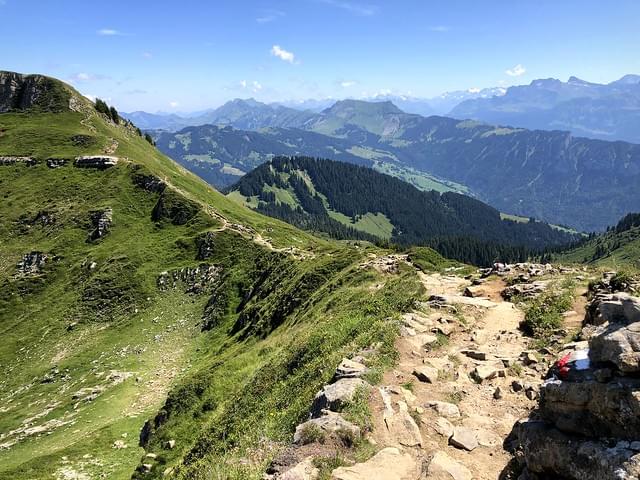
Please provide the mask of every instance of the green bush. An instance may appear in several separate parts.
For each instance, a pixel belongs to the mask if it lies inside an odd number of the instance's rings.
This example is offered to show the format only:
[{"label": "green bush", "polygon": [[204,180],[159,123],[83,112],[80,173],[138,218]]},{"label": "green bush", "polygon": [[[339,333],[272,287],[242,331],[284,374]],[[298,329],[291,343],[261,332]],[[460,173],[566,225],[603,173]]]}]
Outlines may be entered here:
[{"label": "green bush", "polygon": [[573,300],[573,286],[570,284],[564,284],[558,287],[550,287],[549,290],[538,296],[529,303],[525,310],[525,318],[521,325],[524,331],[535,338],[540,339],[546,339],[554,332],[562,327],[563,320],[562,313],[571,309]]}]

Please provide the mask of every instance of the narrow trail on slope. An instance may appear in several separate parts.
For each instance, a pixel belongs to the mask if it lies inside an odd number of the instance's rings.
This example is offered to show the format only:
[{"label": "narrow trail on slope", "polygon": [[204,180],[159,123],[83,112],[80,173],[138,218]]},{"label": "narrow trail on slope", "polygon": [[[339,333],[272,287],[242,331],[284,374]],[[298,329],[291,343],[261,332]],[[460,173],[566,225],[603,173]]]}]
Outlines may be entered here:
[{"label": "narrow trail on slope", "polygon": [[[492,279],[473,289],[473,298],[462,293],[471,282],[455,276],[419,273],[422,282],[433,301],[414,312],[404,315],[402,333],[396,344],[401,357],[396,368],[385,375],[380,389],[374,391],[371,405],[374,417],[373,439],[379,446],[400,448],[411,453],[418,464],[421,458],[433,458],[427,478],[452,478],[456,480],[485,480],[508,479],[511,456],[502,447],[516,420],[526,416],[535,405],[535,385],[540,382],[541,373],[521,365],[519,360],[530,340],[521,333],[518,327],[525,314],[512,303],[502,300],[501,293],[506,285],[502,279]],[[512,381],[523,387],[521,391],[514,391]],[[381,478],[395,478],[390,468],[390,476]]]}]

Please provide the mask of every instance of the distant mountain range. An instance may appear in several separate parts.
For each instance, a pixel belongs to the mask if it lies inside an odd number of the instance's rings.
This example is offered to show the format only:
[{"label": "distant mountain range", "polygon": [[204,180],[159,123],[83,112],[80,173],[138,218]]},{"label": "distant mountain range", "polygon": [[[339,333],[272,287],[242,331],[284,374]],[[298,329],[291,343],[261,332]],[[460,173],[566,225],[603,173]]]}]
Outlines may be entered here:
[{"label": "distant mountain range", "polygon": [[212,177],[208,180],[219,188],[228,185],[234,176],[240,176],[275,155],[310,155],[368,165],[380,171],[400,177],[423,189],[453,190],[468,193],[504,212],[537,218],[555,224],[567,225],[585,231],[602,230],[627,213],[640,210],[640,193],[637,188],[640,180],[640,145],[621,142],[611,142],[573,137],[569,132],[532,130],[493,126],[475,121],[463,121],[437,116],[426,117],[406,113],[390,102],[371,102],[344,100],[319,113],[289,118],[287,128],[267,128],[254,132],[235,132],[231,129],[194,128],[175,133],[155,133],[160,150],[192,169],[195,161],[201,168],[213,169],[224,175],[217,179]]},{"label": "distant mountain range", "polygon": [[[507,220],[495,209],[471,197],[451,192],[443,193],[421,191],[396,178],[376,172],[369,168],[335,161],[305,157],[277,157],[252,171],[227,190],[229,197],[261,212],[284,220],[302,228],[324,232],[337,238],[386,239],[402,245],[429,245],[457,260],[479,264],[490,264],[496,258],[513,258],[526,257],[521,250],[506,247],[540,248],[551,245],[565,244],[577,239],[576,235],[540,222]],[[487,243],[486,249],[468,247],[478,242]],[[473,250],[473,259],[467,256]]]},{"label": "distant mountain range", "polygon": [[559,130],[567,130],[575,135],[606,140],[621,140],[640,144],[640,75],[626,75],[619,80],[606,84],[591,83],[572,76],[566,83],[552,78],[532,81],[530,85],[510,87],[504,95],[487,98],[467,99],[451,110],[450,115],[460,119],[475,119],[495,124],[508,125],[534,129]]},{"label": "distant mountain range", "polygon": [[[298,101],[289,101],[266,104],[249,97],[249,99],[234,99],[215,109],[209,109],[183,116],[167,113],[150,113],[139,111],[121,114],[126,118],[132,121],[141,129],[158,129],[174,131],[190,126],[197,126],[207,124],[230,126],[241,129],[259,129],[267,126],[282,127],[296,127],[304,123],[305,119],[330,107],[339,100],[333,99],[310,99]],[[476,89],[448,92],[433,98],[420,98],[401,95],[381,94],[359,99],[368,102],[392,102],[404,112],[424,115],[444,115],[461,102],[466,100],[487,98],[505,93],[507,89],[500,87],[494,88]]]},{"label": "distant mountain range", "polygon": [[[448,92],[433,98],[421,98],[390,94],[380,94],[362,99],[368,103],[391,102],[404,112],[426,116],[442,115],[460,119],[473,119],[493,124],[535,129],[569,131],[576,136],[613,141],[619,140],[640,144],[640,76],[631,74],[609,84],[598,84],[572,77],[566,82],[551,78],[534,80],[528,85],[515,86],[508,88],[499,87]],[[172,114],[152,114],[140,111],[122,114],[143,129],[160,129],[174,131],[190,126],[209,124],[221,125],[250,130],[266,127],[287,127],[300,128],[309,119],[338,103],[333,99],[294,101],[265,104],[252,99],[235,99],[218,108],[183,116]]]},{"label": "distant mountain range", "polygon": [[[419,114],[424,116],[435,115],[446,115],[457,105],[461,102],[466,100],[480,98],[489,98],[493,96],[497,96],[504,95],[506,88],[499,87],[481,89],[473,88],[465,90],[446,92],[436,97],[428,98],[421,98],[408,95],[388,94],[378,94],[368,97],[359,98],[359,100],[370,102],[378,102],[389,101],[393,103],[405,112]],[[303,110],[309,110],[317,113],[332,106],[338,100],[334,99],[310,99],[299,101],[278,102],[278,104],[292,108]]]}]

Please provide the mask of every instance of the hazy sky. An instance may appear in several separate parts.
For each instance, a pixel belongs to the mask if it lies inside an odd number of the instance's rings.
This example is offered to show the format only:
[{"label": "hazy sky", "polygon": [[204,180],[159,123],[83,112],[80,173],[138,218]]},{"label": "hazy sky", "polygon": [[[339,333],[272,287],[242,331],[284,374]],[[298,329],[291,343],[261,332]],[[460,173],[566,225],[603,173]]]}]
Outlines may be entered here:
[{"label": "hazy sky", "polygon": [[609,82],[627,73],[640,73],[640,0],[494,0],[490,1],[372,0],[239,0],[183,1],[117,0],[0,0],[0,24],[3,32],[0,47],[0,69],[49,74],[68,81],[85,94],[103,97],[124,111],[190,111],[216,106],[233,97],[254,97],[263,101],[328,97],[365,96],[386,92],[428,97],[450,90],[528,83],[535,78],[555,77],[565,80],[571,75],[595,82]]}]

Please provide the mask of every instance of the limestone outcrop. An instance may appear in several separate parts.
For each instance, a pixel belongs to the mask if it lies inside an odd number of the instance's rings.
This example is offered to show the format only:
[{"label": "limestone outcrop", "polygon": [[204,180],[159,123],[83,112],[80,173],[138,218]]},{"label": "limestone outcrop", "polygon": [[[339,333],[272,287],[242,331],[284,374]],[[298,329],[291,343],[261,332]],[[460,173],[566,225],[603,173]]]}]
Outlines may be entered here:
[{"label": "limestone outcrop", "polygon": [[95,155],[91,156],[80,156],[75,158],[74,165],[79,168],[91,168],[103,170],[111,167],[116,166],[119,160],[118,157],[105,155]]},{"label": "limestone outcrop", "polygon": [[596,292],[587,309],[583,334],[589,338],[586,342],[575,342],[564,352],[541,387],[538,410],[528,420],[519,422],[513,429],[513,446],[518,457],[526,467],[523,479],[563,478],[572,480],[623,479],[640,479],[640,299],[625,293]]},{"label": "limestone outcrop", "polygon": [[35,109],[43,111],[59,112],[68,109],[71,93],[62,87],[60,83],[48,77],[41,75],[25,75],[14,72],[2,71],[0,75],[0,113]]},{"label": "limestone outcrop", "polygon": [[88,241],[95,241],[104,237],[110,230],[113,218],[113,212],[111,208],[107,208],[102,210],[98,210],[90,212],[91,223],[93,228],[88,237]]}]

